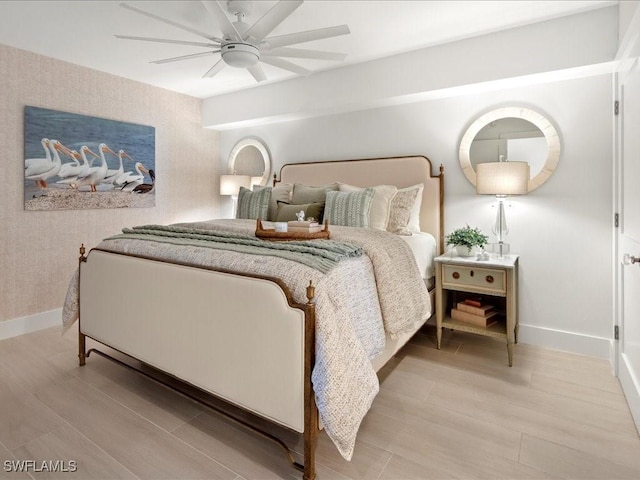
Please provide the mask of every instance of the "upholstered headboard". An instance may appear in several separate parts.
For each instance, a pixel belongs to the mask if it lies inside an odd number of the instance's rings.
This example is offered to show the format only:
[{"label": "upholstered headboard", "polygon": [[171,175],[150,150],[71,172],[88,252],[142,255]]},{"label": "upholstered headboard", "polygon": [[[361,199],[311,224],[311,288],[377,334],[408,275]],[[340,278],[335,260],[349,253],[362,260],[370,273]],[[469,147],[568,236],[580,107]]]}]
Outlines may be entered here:
[{"label": "upholstered headboard", "polygon": [[362,187],[366,187],[385,184],[392,185],[402,188],[421,183],[425,184],[420,215],[421,230],[432,234],[438,242],[438,253],[442,253],[444,246],[444,212],[443,208],[444,190],[444,173],[441,165],[438,175],[433,175],[431,161],[423,156],[381,158],[286,164],[280,169],[280,178],[276,180],[285,183],[301,183],[313,186],[331,183],[336,181]]}]

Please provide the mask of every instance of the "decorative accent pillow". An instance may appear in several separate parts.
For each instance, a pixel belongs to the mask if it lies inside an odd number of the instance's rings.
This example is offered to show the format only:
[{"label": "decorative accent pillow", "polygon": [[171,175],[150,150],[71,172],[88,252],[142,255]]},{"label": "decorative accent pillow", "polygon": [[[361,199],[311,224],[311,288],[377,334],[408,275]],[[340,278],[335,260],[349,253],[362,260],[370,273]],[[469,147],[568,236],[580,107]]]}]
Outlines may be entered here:
[{"label": "decorative accent pillow", "polygon": [[305,212],[305,219],[308,217],[312,217],[319,221],[321,220],[324,208],[324,203],[296,204],[290,204],[278,202],[278,209],[274,221],[281,222],[293,221],[297,220],[296,214],[302,210]]},{"label": "decorative accent pillow", "polygon": [[[411,206],[410,217],[408,224],[406,226],[406,231],[414,233],[420,233],[420,213],[422,201],[422,197],[424,189],[424,184],[416,184],[416,185],[398,190],[398,193],[406,191],[416,190],[416,196],[413,205]],[[393,199],[391,208],[393,209],[393,203],[395,200],[395,198]],[[388,226],[387,230],[391,231]],[[396,226],[397,229],[397,223]]]},{"label": "decorative accent pillow", "polygon": [[293,191],[291,201],[291,203],[296,204],[321,203],[325,203],[326,199],[326,190],[338,191],[338,183],[335,183],[322,186],[309,186],[298,183],[293,184]]},{"label": "decorative accent pillow", "polygon": [[253,189],[254,192],[267,188],[272,188],[272,192],[268,212],[267,220],[271,221],[275,221],[277,211],[279,202],[290,203],[293,186],[292,184],[279,183],[274,187],[259,186],[255,185]]},{"label": "decorative accent pillow", "polygon": [[326,196],[326,201],[324,218],[329,220],[330,225],[348,226],[369,228],[369,218],[375,192],[374,188],[367,188],[357,192],[347,192],[327,191]]},{"label": "decorative accent pillow", "polygon": [[254,192],[244,187],[240,187],[236,216],[239,219],[256,219],[267,220],[269,204],[272,192],[272,187],[266,187]]},{"label": "decorative accent pillow", "polygon": [[412,231],[408,228],[411,218],[412,209],[415,203],[419,191],[416,187],[409,189],[403,189],[398,191],[391,202],[389,221],[387,227],[387,231],[401,235],[412,236]]},{"label": "decorative accent pillow", "polygon": [[[375,192],[370,213],[369,224],[370,228],[381,230],[386,230],[389,218],[391,202],[398,189],[394,186],[390,185],[380,185],[372,187]],[[340,182],[339,187],[340,192],[354,192],[363,190],[363,188],[341,183]]]}]

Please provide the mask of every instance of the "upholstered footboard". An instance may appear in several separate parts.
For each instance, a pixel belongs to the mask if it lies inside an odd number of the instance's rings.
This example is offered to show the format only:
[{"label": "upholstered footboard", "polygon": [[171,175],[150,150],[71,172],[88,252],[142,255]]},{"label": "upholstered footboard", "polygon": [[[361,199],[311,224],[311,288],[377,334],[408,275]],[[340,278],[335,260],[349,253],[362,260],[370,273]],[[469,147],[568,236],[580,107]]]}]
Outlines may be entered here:
[{"label": "upholstered footboard", "polygon": [[85,336],[118,350],[233,404],[305,435],[305,455],[304,478],[314,478],[313,453],[317,428],[317,416],[310,379],[314,356],[314,323],[313,286],[308,289],[309,302],[305,305],[293,304],[287,288],[276,279],[262,278],[118,254],[93,249],[87,257],[80,256],[80,364],[85,362]]}]

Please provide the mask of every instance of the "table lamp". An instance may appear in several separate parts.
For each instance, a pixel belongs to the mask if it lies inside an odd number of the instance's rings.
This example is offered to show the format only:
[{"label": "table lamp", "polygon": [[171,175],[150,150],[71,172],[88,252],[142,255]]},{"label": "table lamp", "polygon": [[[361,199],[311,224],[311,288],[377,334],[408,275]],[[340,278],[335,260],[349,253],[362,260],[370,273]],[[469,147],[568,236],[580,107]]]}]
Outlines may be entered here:
[{"label": "table lamp", "polygon": [[251,176],[251,182],[250,180],[251,185],[251,189],[253,190],[255,186],[261,186],[262,178],[264,177],[260,176]]},{"label": "table lamp", "polygon": [[233,217],[235,218],[236,214],[238,195],[241,187],[244,187],[248,189],[251,187],[251,177],[247,175],[242,175],[228,174],[220,176],[220,195],[231,195],[233,202]]},{"label": "table lamp", "polygon": [[504,254],[509,252],[509,245],[505,243],[505,238],[508,232],[504,208],[504,200],[509,195],[522,195],[528,193],[529,171],[529,166],[528,162],[510,161],[501,161],[476,164],[476,194],[495,195],[498,200],[498,210],[495,224],[492,231],[497,236],[498,257],[504,259]]}]

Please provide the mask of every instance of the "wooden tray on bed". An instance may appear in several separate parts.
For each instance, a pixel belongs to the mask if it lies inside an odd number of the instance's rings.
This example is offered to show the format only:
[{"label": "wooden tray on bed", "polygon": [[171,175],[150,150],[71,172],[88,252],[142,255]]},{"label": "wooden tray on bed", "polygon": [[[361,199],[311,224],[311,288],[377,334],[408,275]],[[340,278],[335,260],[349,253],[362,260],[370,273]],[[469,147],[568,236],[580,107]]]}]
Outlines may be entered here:
[{"label": "wooden tray on bed", "polygon": [[263,228],[261,220],[257,218],[255,236],[264,240],[279,241],[304,240],[321,239],[329,239],[330,237],[329,225],[328,220],[325,220],[324,227],[320,232],[309,233],[301,232],[276,232],[275,229],[267,229]]}]

